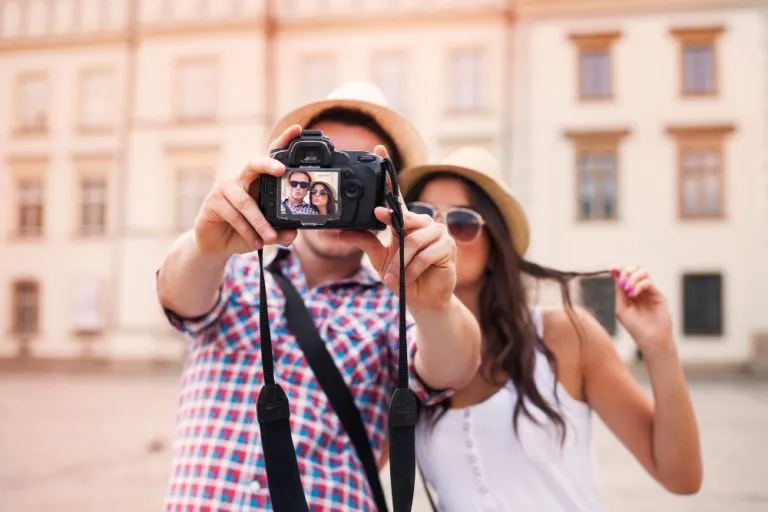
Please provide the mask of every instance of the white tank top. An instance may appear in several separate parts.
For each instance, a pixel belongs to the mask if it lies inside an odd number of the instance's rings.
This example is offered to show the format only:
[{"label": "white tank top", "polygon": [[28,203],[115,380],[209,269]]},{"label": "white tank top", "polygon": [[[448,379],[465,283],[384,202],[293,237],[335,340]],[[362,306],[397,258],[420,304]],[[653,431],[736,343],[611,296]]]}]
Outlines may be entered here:
[{"label": "white tank top", "polygon": [[[585,512],[602,511],[603,507],[596,481],[591,441],[591,410],[588,405],[573,398],[557,380],[543,352],[537,350],[534,374],[536,386],[544,398],[556,408],[553,386],[557,386],[560,410],[567,427],[565,441],[561,449],[559,433],[555,424],[532,404],[527,409],[543,426],[537,425],[521,412],[518,421],[519,440],[515,435],[512,418],[517,393],[511,382],[482,403],[459,409],[449,409],[432,427],[426,414],[422,414],[416,429],[416,453],[425,478],[436,492],[439,510],[443,512],[560,512]],[[532,312],[540,337],[543,330],[541,312],[537,309]]]}]

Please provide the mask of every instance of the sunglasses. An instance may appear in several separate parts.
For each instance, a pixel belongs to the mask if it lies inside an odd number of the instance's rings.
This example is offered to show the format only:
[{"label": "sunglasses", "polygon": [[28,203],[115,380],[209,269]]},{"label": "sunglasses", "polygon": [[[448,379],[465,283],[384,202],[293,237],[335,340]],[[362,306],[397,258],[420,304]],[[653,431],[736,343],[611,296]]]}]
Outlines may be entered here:
[{"label": "sunglasses", "polygon": [[314,189],[310,191],[310,195],[328,196],[328,192],[324,189]]},{"label": "sunglasses", "polygon": [[461,207],[451,207],[440,211],[433,205],[422,202],[412,202],[407,205],[408,211],[418,214],[426,214],[438,221],[440,216],[447,227],[450,235],[459,243],[470,243],[476,240],[482,231],[485,222],[481,215],[472,209]]},{"label": "sunglasses", "polygon": [[290,182],[289,180],[289,185],[293,188],[299,187],[303,189],[305,189],[309,188],[309,182],[297,181],[291,180]]}]

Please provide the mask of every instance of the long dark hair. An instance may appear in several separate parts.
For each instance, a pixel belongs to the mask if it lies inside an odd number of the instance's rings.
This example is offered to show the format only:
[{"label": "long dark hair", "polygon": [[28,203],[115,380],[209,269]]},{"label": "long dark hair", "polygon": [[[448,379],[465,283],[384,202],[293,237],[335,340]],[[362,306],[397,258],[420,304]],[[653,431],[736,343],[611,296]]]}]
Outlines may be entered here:
[{"label": "long dark hair", "polygon": [[327,194],[328,199],[327,204],[327,215],[336,215],[336,202],[332,192],[331,187],[327,183],[320,181],[314,181],[310,186],[310,202],[312,205],[311,192],[318,185],[324,188]]},{"label": "long dark hair", "polygon": [[[574,311],[568,284],[575,278],[603,275],[609,271],[588,272],[565,272],[535,264],[524,259],[516,253],[511,236],[503,217],[494,203],[482,189],[467,179],[448,173],[437,173],[424,178],[408,191],[405,197],[406,202],[416,201],[429,181],[442,177],[457,179],[465,184],[469,192],[470,206],[485,219],[490,248],[486,271],[480,293],[479,308],[479,319],[483,340],[483,349],[481,371],[484,378],[490,382],[501,372],[509,376],[517,391],[517,399],[514,407],[513,425],[516,435],[519,416],[523,414],[533,421],[537,422],[528,409],[527,401],[542,411],[559,428],[561,444],[565,437],[565,423],[561,413],[549,404],[537,388],[534,378],[535,356],[536,350],[542,350],[557,376],[557,361],[554,355],[543,343],[537,334],[526,298],[523,274],[538,280],[551,281],[559,285],[565,310],[579,335],[579,339],[583,341],[583,331],[580,327]],[[445,406],[441,405],[426,412],[432,416],[432,422],[437,421],[445,410]],[[559,406],[559,399],[555,393],[556,400]]]}]

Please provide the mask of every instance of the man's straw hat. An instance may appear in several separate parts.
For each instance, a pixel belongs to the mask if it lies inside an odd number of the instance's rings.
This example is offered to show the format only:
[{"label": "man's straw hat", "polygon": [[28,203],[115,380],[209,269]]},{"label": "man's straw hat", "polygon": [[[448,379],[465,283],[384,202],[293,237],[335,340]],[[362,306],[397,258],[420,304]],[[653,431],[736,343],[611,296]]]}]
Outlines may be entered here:
[{"label": "man's straw hat", "polygon": [[296,123],[304,127],[306,123],[323,111],[336,107],[341,107],[360,111],[371,116],[393,140],[402,157],[402,167],[406,168],[426,162],[427,152],[425,144],[413,125],[405,118],[390,108],[384,95],[380,88],[370,82],[360,81],[354,81],[345,83],[333,91],[323,100],[310,103],[291,111],[276,123],[270,134],[270,141],[274,140],[290,126]]}]

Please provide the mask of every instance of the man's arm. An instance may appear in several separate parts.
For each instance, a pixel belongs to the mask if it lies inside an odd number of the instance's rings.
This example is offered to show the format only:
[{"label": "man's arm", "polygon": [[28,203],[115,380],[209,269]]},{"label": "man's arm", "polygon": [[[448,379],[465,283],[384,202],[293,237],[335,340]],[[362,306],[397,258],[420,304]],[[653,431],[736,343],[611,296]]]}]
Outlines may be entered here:
[{"label": "man's arm", "polygon": [[[160,304],[181,317],[198,317],[210,311],[217,302],[219,289],[223,281],[227,261],[231,255],[260,249],[265,245],[277,243],[286,244],[291,242],[297,234],[296,230],[277,231],[270,226],[257,204],[258,198],[250,197],[249,188],[264,174],[280,177],[286,171],[282,163],[267,157],[253,159],[238,175],[218,179],[204,200],[195,222],[194,230],[184,234],[177,240],[158,271],[157,291]],[[285,131],[272,145],[285,145],[302,132],[297,124]]]},{"label": "man's arm", "polygon": [[416,323],[416,351],[414,359],[414,367],[420,379],[428,386],[434,389],[460,389],[468,385],[474,377],[480,365],[480,356],[481,334],[479,325],[474,316],[453,294],[445,308],[409,308]]},{"label": "man's arm", "polygon": [[201,316],[210,311],[218,300],[220,286],[223,281],[228,255],[220,253],[204,254],[197,247],[194,231],[188,231],[176,240],[159,271],[157,282],[159,300],[161,305],[183,317],[191,318]]}]

